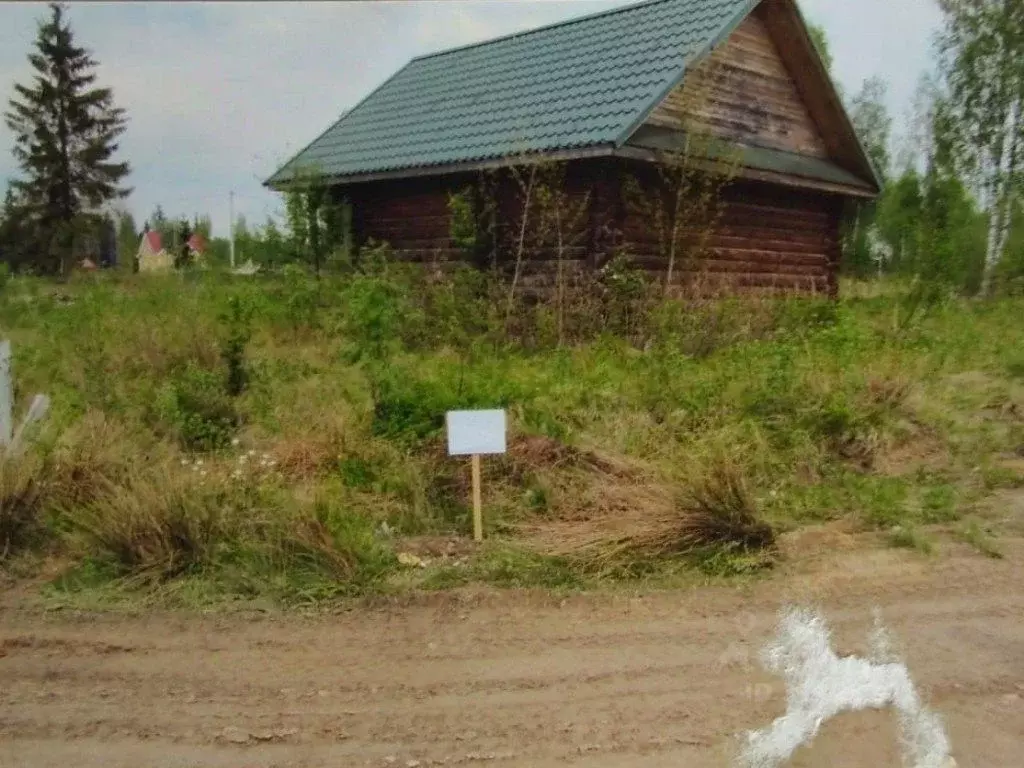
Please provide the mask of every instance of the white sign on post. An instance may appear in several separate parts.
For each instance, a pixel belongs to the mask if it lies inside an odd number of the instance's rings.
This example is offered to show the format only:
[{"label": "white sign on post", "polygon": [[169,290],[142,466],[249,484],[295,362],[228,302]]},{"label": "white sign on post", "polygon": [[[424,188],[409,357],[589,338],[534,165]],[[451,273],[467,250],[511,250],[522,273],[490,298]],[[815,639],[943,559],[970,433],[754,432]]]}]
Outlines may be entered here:
[{"label": "white sign on post", "polygon": [[483,540],[482,511],[481,465],[481,456],[506,453],[506,415],[504,410],[479,410],[475,411],[451,411],[447,415],[448,448],[449,456],[471,456],[473,505],[474,538],[477,542]]},{"label": "white sign on post", "polygon": [[452,411],[447,414],[448,446],[449,455],[456,456],[502,454],[506,452],[506,415],[504,410],[480,410],[476,411]]}]

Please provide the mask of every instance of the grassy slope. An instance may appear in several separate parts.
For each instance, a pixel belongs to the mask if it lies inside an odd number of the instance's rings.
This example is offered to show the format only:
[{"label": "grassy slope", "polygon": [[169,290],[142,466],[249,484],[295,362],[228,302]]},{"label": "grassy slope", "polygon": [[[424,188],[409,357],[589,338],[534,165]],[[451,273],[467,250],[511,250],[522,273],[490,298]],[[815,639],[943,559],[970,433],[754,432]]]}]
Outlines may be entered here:
[{"label": "grassy slope", "polygon": [[[0,290],[0,334],[13,340],[19,404],[39,390],[53,397],[54,413],[29,456],[0,468],[0,532],[7,543],[7,569],[26,568],[45,552],[70,565],[52,588],[62,594],[141,586],[191,600],[231,596],[300,600],[417,583],[440,587],[476,579],[505,583],[577,584],[599,575],[644,576],[697,565],[716,574],[759,565],[733,552],[703,551],[699,557],[662,557],[685,493],[725,467],[748,488],[752,507],[778,531],[839,518],[887,532],[893,545],[930,550],[936,526],[950,526],[979,549],[994,553],[992,522],[978,519],[979,502],[1001,487],[1023,484],[1018,456],[1024,449],[1024,300],[978,304],[952,300],[916,314],[902,291],[845,299],[837,306],[814,302],[706,305],[690,312],[662,305],[643,318],[642,350],[610,334],[590,333],[570,347],[551,344],[551,316],[521,309],[520,344],[504,343],[489,300],[462,301],[451,286],[431,289],[428,299],[413,302],[400,280],[371,278],[319,286],[291,274],[283,280],[235,281],[221,277],[90,279],[64,287],[17,279]],[[510,408],[514,451],[487,462],[487,526],[492,542],[480,551],[446,538],[450,558],[431,550],[436,566],[409,575],[395,554],[468,529],[466,467],[443,456],[441,424],[446,408],[499,405]]]}]

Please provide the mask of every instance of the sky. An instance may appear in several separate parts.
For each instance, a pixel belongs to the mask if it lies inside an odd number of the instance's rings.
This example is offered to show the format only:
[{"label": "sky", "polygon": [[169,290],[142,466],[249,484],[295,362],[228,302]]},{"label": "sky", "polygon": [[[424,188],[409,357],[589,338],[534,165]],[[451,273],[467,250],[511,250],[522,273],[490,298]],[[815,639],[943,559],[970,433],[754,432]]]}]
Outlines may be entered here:
[{"label": "sky", "polygon": [[[432,0],[324,2],[291,1],[274,3],[74,2],[68,11],[78,44],[88,48],[98,62],[98,84],[113,88],[115,101],[128,112],[129,126],[121,141],[121,157],[131,163],[131,195],[125,203],[140,227],[159,203],[168,216],[204,214],[212,216],[215,236],[227,234],[230,218],[229,193],[234,192],[234,210],[255,225],[280,212],[280,198],[261,184],[283,163],[414,56],[629,4],[631,0]],[[932,66],[932,40],[942,18],[933,0],[800,0],[805,16],[826,30],[834,58],[834,76],[846,93],[855,92],[866,78],[879,74],[889,82],[889,109],[898,124],[903,122],[920,75]],[[28,82],[31,70],[27,60],[40,19],[49,13],[44,3],[0,2],[0,86],[5,108],[15,82]],[[18,173],[10,148],[14,139],[5,125],[0,124],[0,184]]]}]

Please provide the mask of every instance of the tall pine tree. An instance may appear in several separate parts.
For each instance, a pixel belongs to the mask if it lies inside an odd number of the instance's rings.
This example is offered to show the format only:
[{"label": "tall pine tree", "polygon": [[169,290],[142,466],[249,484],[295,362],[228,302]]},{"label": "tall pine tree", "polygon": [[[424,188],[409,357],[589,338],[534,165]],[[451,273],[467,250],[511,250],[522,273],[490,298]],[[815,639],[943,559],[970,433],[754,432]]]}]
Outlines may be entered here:
[{"label": "tall pine tree", "polygon": [[14,155],[24,176],[12,183],[18,197],[20,212],[37,257],[36,269],[45,272],[65,274],[76,255],[76,240],[82,239],[84,232],[94,227],[102,205],[114,199],[126,197],[130,190],[119,186],[130,170],[128,163],[112,161],[127,123],[124,110],[115,106],[111,89],[94,87],[96,63],[89,51],[76,45],[62,4],[50,4],[50,17],[39,25],[34,51],[27,56],[36,74],[31,85],[17,84],[4,119],[15,135]]}]

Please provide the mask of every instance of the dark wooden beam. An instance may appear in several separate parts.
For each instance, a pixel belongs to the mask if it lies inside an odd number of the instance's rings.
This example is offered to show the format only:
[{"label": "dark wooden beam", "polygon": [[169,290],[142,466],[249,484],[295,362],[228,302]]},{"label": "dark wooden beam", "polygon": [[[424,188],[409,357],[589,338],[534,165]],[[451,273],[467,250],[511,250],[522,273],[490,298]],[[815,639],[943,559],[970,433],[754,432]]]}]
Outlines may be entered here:
[{"label": "dark wooden beam", "polygon": [[[612,156],[614,149],[613,145],[602,145],[593,147],[564,150],[540,154],[516,155],[478,161],[412,168],[353,175],[325,175],[324,180],[331,185],[355,185],[378,181],[451,175],[493,170],[515,166],[542,165],[548,163]],[[275,185],[263,184],[276,191],[286,191],[289,185],[286,181]]]},{"label": "dark wooden beam", "polygon": [[[863,187],[823,181],[805,177],[768,171],[746,167],[740,167],[734,172],[737,178],[776,184],[792,188],[818,191],[838,195],[863,199],[874,199],[878,194]],[[636,147],[624,147],[616,152],[615,156],[647,163],[659,163],[660,157],[658,152]],[[695,162],[693,167],[701,167],[700,162]],[[713,163],[708,162],[706,167],[712,167]]]}]

